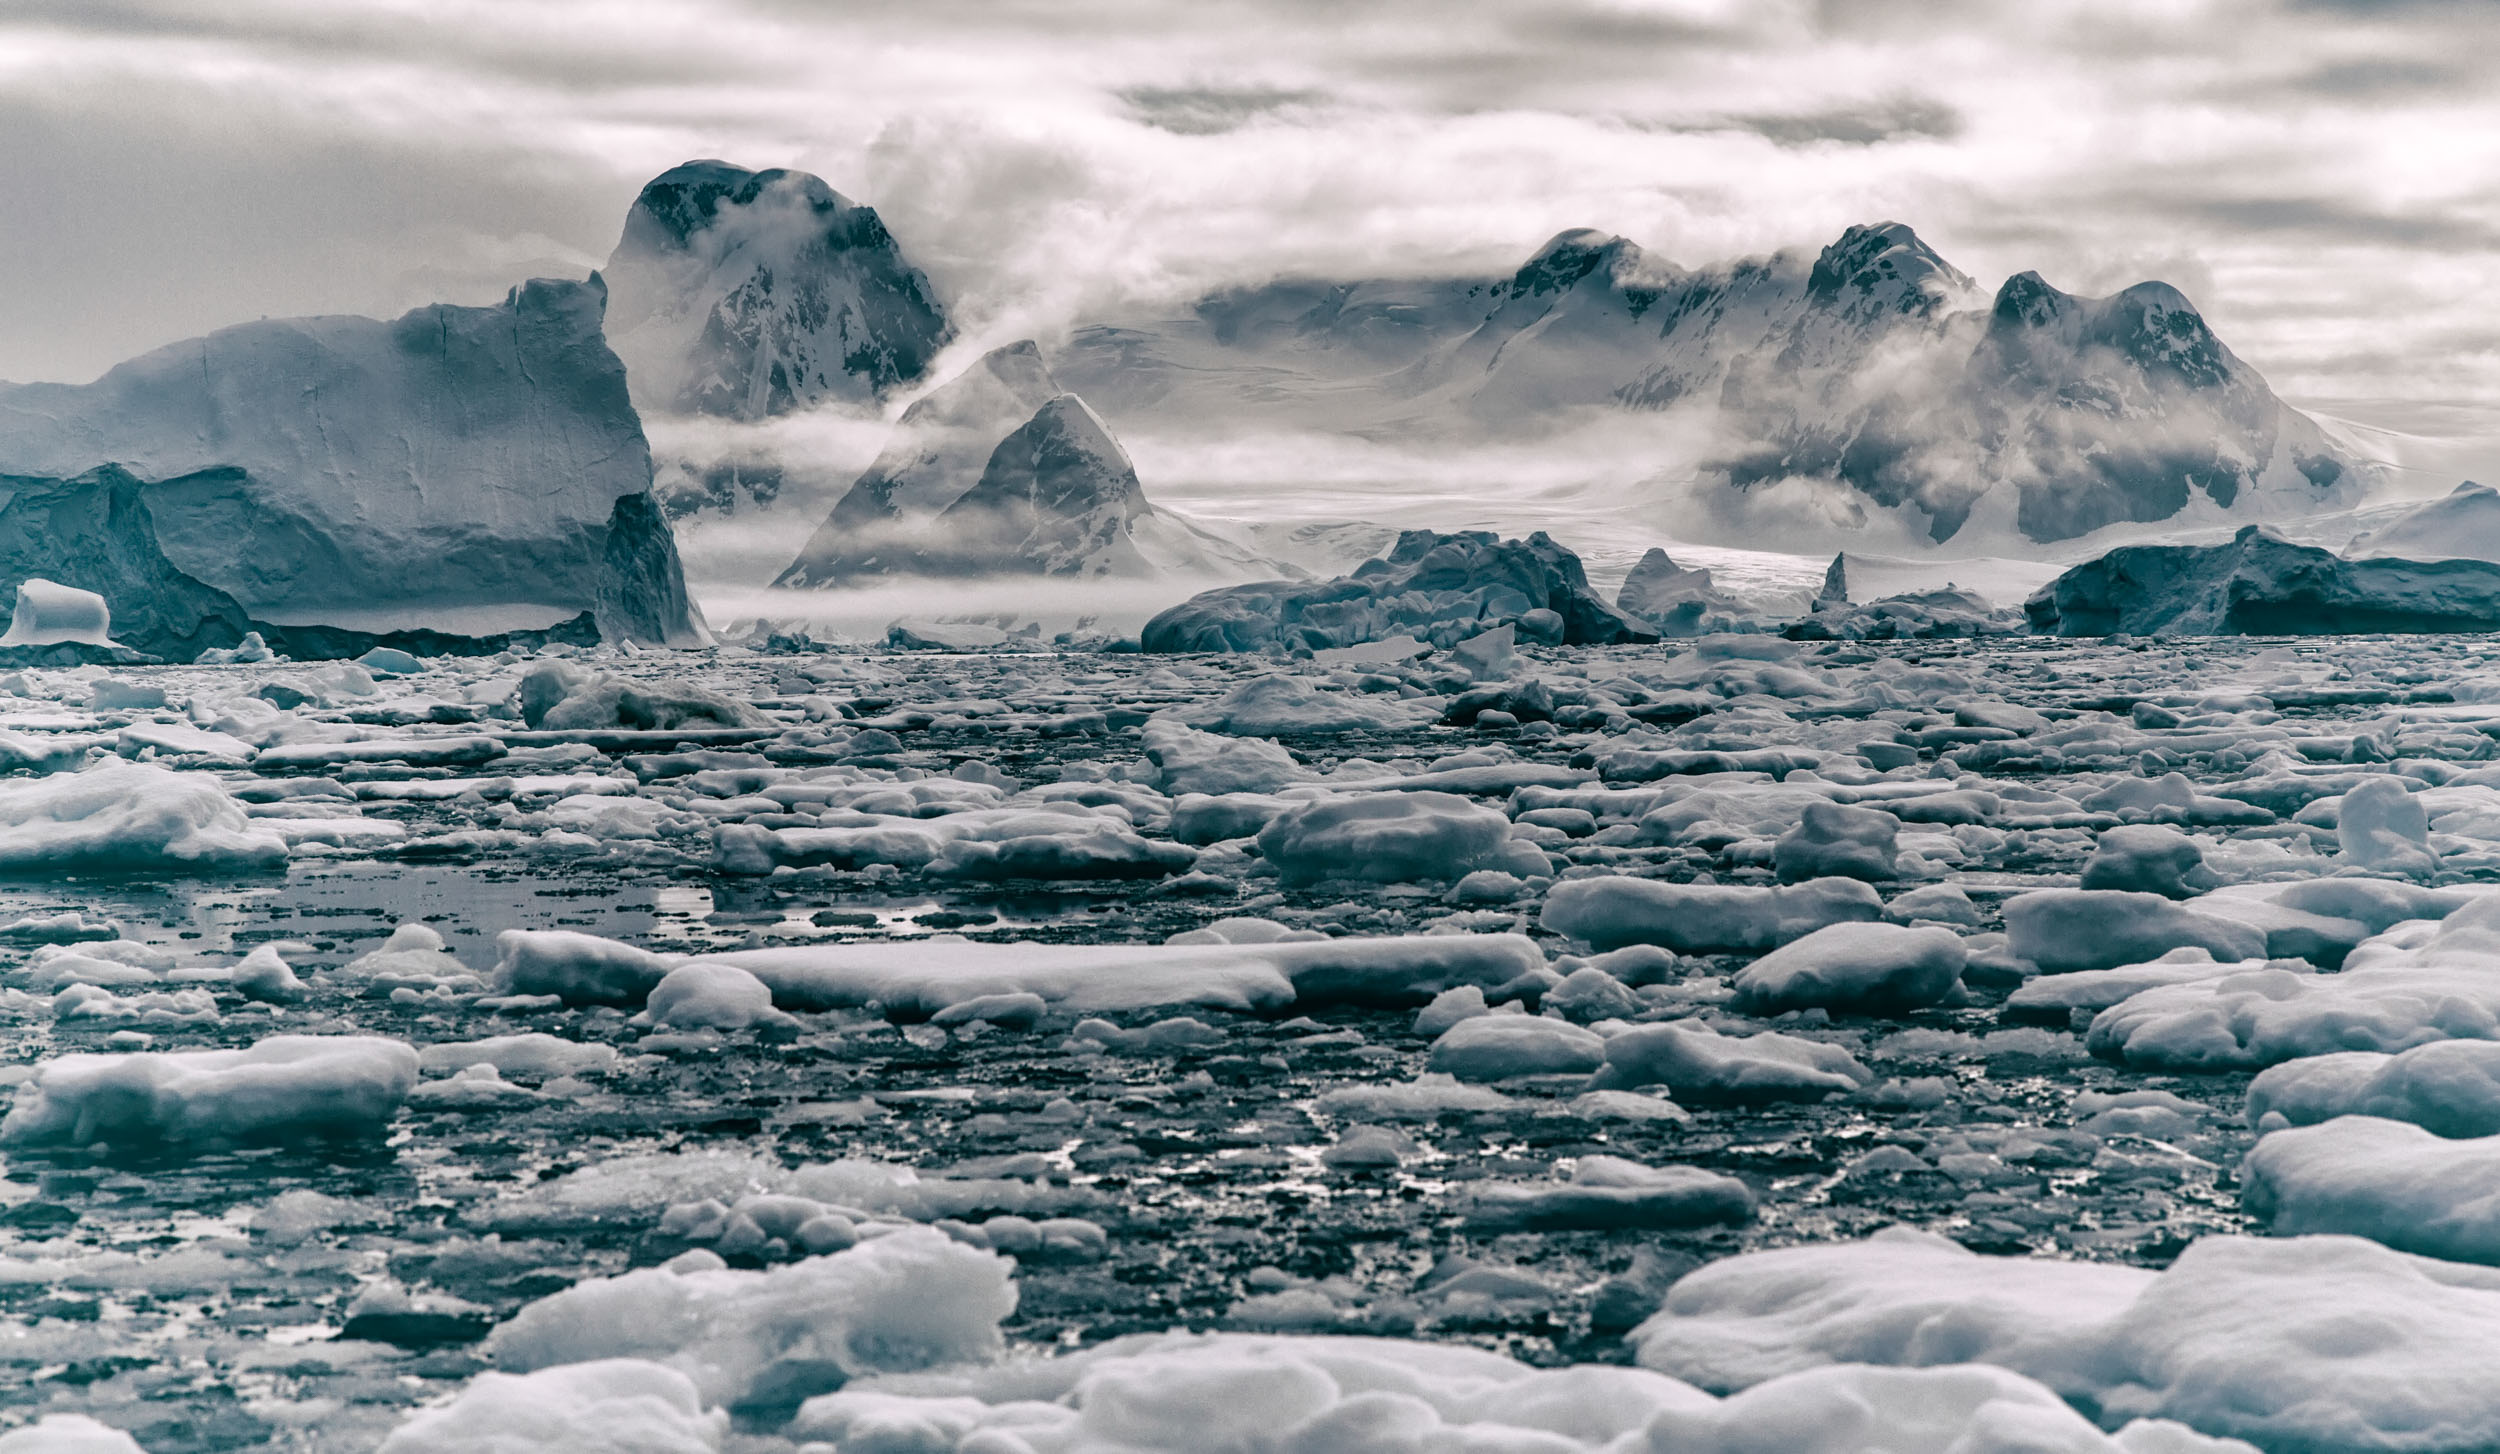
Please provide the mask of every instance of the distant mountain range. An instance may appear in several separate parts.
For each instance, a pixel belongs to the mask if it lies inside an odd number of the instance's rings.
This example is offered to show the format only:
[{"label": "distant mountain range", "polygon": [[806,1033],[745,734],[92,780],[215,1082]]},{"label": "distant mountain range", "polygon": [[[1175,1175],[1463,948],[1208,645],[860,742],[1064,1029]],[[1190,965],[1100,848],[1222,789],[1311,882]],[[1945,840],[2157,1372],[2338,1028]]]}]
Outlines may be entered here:
[{"label": "distant mountain range", "polygon": [[1687,271],[1620,237],[1580,230],[1557,236],[1509,278],[1282,282],[1207,296],[1179,315],[1078,328],[1053,367],[1112,420],[1266,421],[1376,435],[1452,432],[1515,437],[1566,427],[1587,410],[1697,410],[1708,418],[1707,445],[1682,464],[1704,483],[1743,493],[1797,478],[1842,485],[1870,506],[1911,512],[1921,535],[1945,543],[1980,519],[2038,545],[2067,540],[2113,524],[2227,516],[2260,519],[2352,504],[2365,484],[2360,466],[2229,350],[2175,288],[2148,282],[2099,300],[2070,296],[2023,272],[1989,296],[1900,223],[1855,227],[1814,256],[1792,252]]}]

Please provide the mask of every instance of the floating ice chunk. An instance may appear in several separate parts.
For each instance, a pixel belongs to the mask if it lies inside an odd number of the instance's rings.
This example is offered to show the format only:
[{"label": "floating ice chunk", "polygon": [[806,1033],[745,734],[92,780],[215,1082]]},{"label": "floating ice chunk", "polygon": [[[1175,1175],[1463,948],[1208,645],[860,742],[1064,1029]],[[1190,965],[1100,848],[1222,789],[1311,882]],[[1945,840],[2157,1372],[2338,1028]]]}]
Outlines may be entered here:
[{"label": "floating ice chunk", "polygon": [[1884,881],[1896,878],[1897,834],[1901,820],[1889,812],[1828,802],[1814,802],[1804,805],[1798,825],[1780,836],[1775,844],[1773,862],[1777,877],[1785,884],[1828,876]]},{"label": "floating ice chunk", "polygon": [[1635,1089],[1647,1085],[1664,1085],[1681,1100],[1747,1100],[1815,1099],[1873,1084],[1874,1074],[1839,1047],[1767,1031],[1748,1036],[1725,1036],[1694,1022],[1664,1022],[1628,1028],[1605,1040],[1605,1063],[1593,1082],[1598,1089]]},{"label": "floating ice chunk", "polygon": [[406,651],[384,646],[375,646],[357,659],[355,664],[376,675],[399,676],[420,674],[427,669],[423,661]]},{"label": "floating ice chunk", "polygon": [[471,1381],[449,1405],[417,1412],[384,1440],[379,1454],[508,1454],[525,1449],[537,1454],[717,1454],[730,1423],[726,1411],[707,1409],[694,1381],[678,1369],[642,1359],[615,1358],[557,1366],[525,1375],[487,1371]]},{"label": "floating ice chunk", "polygon": [[2370,1116],[2408,1122],[2447,1138],[2500,1135],[2500,1041],[2459,1040],[2428,1043],[2393,1055],[2364,1051],[2335,1052],[2287,1061],[2262,1071],[2250,1084],[2246,1098],[2247,1119],[2251,1126],[2316,1124],[2340,1116]]},{"label": "floating ice chunk", "polygon": [[1562,982],[1547,991],[1541,999],[1541,1009],[1558,1012],[1575,1021],[1585,1022],[1630,1017],[1645,1007],[1631,989],[1604,968],[1584,964],[1565,975]]},{"label": "floating ice chunk", "polygon": [[521,1372],[606,1359],[640,1358],[662,1363],[692,1378],[704,1400],[732,1407],[784,1407],[839,1388],[851,1378],[996,1357],[1004,1349],[998,1325],[1015,1307],[1017,1296],[1005,1258],[965,1246],[936,1231],[908,1227],[837,1253],[759,1272],[724,1269],[684,1273],[655,1267],[583,1282],[525,1307],[491,1336],[488,1349],[500,1367]]},{"label": "floating ice chunk", "polygon": [[1642,1122],[1691,1122],[1691,1113],[1665,1098],[1622,1090],[1595,1090],[1578,1095],[1568,1104],[1572,1113],[1585,1119]]},{"label": "floating ice chunk", "polygon": [[2389,1053],[2448,1039],[2500,1040],[2500,981],[2490,973],[2491,958],[2500,951],[2500,896],[2484,896],[2437,923],[2402,925],[2356,948],[2340,974],[2297,974],[2273,967],[2145,990],[2095,1017],[2087,1041],[2092,1052],[2139,1066],[2175,1069],[2258,1069],[2295,1058],[2361,1048]]},{"label": "floating ice chunk", "polygon": [[779,1027],[793,1024],[791,1017],[773,1008],[770,989],[752,974],[729,964],[691,962],[672,970],[652,988],[638,1021],[675,1028],[746,1029],[761,1026]]},{"label": "floating ice chunk", "polygon": [[1923,886],[1898,896],[1886,906],[1885,917],[1895,923],[1937,922],[1975,930],[1982,922],[1979,912],[1961,886],[1948,883],[1936,883]]},{"label": "floating ice chunk", "polygon": [[[2107,1436],[2035,1381],[1987,1367],[1813,1369],[1722,1402],[1676,1380],[1641,1370],[1588,1364],[1541,1370],[1470,1348],[1376,1337],[1174,1333],[1125,1338],[1075,1354],[868,1383],[808,1401],[785,1434],[848,1450],[1107,1451],[1140,1454],[1432,1450],[1509,1454],[1572,1454],[1657,1449],[1692,1454],[1912,1454],[2007,1454],[2254,1454],[2247,1445],[2207,1439],[2178,1426],[2140,1422]],[[1460,1273],[1508,1289],[1523,1280],[1501,1268]]]},{"label": "floating ice chunk", "polygon": [[1171,717],[1158,717],[1147,722],[1142,731],[1144,756],[1157,768],[1156,785],[1168,794],[1270,793],[1313,776],[1287,749],[1271,741],[1198,731]]},{"label": "floating ice chunk", "polygon": [[1169,825],[1173,839],[1185,844],[1204,845],[1226,840],[1253,836],[1280,813],[1294,805],[1296,800],[1263,793],[1235,792],[1217,794],[1195,792],[1184,794],[1174,805]]},{"label": "floating ice chunk", "polygon": [[1350,1128],[1320,1154],[1323,1163],[1336,1169],[1394,1169],[1419,1149],[1412,1138],[1391,1128],[1375,1125],[1357,1125]]},{"label": "floating ice chunk", "polygon": [[2356,867],[2414,877],[2428,877],[2437,870],[2437,858],[2428,845],[2429,825],[2424,807],[2400,779],[2388,775],[2369,778],[2342,795],[2335,831],[2343,860]]},{"label": "floating ice chunk", "polygon": [[1563,1021],[1536,1016],[1487,1014],[1459,1020],[1437,1038],[1431,1050],[1431,1068],[1466,1081],[1491,1082],[1524,1075],[1589,1073],[1606,1060],[1606,1041],[1595,1033]]},{"label": "floating ice chunk", "polygon": [[1867,1240],[1738,1255],[1707,1265],[1675,1284],[1658,1314],[1634,1333],[1641,1365],[1714,1389],[1744,1388],[1829,1363],[1920,1365],[1943,1361],[1990,1363],[2036,1379],[2109,1420],[2176,1419],[2211,1437],[2245,1438],[2279,1454],[2479,1450],[2500,1418],[2500,1396],[2476,1350],[2500,1333],[2500,1270],[2408,1256],[2355,1237],[2201,1238],[2162,1273],[2124,1266],[1980,1256],[1932,1234],[1896,1227]]},{"label": "floating ice chunk", "polygon": [[448,951],[440,934],[429,926],[414,922],[399,924],[380,946],[347,962],[327,977],[333,982],[360,986],[364,993],[385,996],[398,989],[407,988],[422,993],[437,991],[468,992],[485,988],[484,980]]},{"label": "floating ice chunk", "polygon": [[2500,1263],[2500,1208],[2491,1191],[2500,1181],[2500,1136],[2449,1140],[2415,1124],[2365,1115],[2342,1115],[2314,1125],[2274,1131],[2260,1138],[2241,1163],[2242,1200],[2248,1211],[2277,1234],[2344,1233],[2366,1237],[2403,1251],[2460,1262]]},{"label": "floating ice chunk", "polygon": [[477,1040],[429,1045],[419,1049],[420,1069],[435,1073],[457,1070],[480,1064],[492,1065],[501,1073],[540,1077],[571,1075],[614,1066],[619,1054],[612,1046],[571,1041],[541,1032],[529,1032]]},{"label": "floating ice chunk", "polygon": [[266,944],[257,947],[231,970],[230,984],[248,999],[274,1003],[290,1003],[301,1000],[310,991],[281,956],[276,945]]},{"label": "floating ice chunk", "polygon": [[25,983],[40,989],[56,989],[72,984],[119,986],[155,983],[174,964],[171,956],[151,946],[124,939],[105,942],[87,942],[74,948],[62,945],[45,945],[30,956],[20,972]]},{"label": "floating ice chunk", "polygon": [[1295,942],[1315,942],[1329,937],[1314,930],[1298,929],[1274,920],[1252,916],[1230,916],[1168,938],[1165,943],[1177,945],[1208,943],[1248,945]]},{"label": "floating ice chunk", "polygon": [[0,1434],[0,1454],[146,1454],[142,1446],[126,1432],[79,1413],[48,1413],[36,1424]]},{"label": "floating ice chunk", "polygon": [[2214,886],[2215,877],[2206,867],[2202,850],[2194,840],[2176,830],[2154,824],[2121,825],[2102,831],[2082,872],[2081,887],[2086,890],[2109,890],[2154,893],[2170,899],[2182,899]]},{"label": "floating ice chunk", "polygon": [[0,1144],[29,1148],[80,1147],[102,1142],[119,1147],[294,1143],[379,1136],[418,1078],[417,1053],[403,1042],[373,1036],[279,1036],[262,1039],[247,1049],[126,1054],[69,1053],[41,1063],[0,1125]]},{"label": "floating ice chunk", "polygon": [[488,1205],[477,1213],[479,1224],[504,1233],[613,1227],[644,1222],[672,1204],[710,1198],[726,1200],[785,1187],[790,1174],[779,1162],[721,1149],[619,1156],[601,1160]]},{"label": "floating ice chunk", "polygon": [[1320,879],[1366,879],[1370,882],[1453,882],[1478,869],[1507,869],[1521,861],[1517,849],[1528,849],[1528,872],[1552,872],[1543,853],[1528,844],[1513,844],[1509,817],[1447,792],[1377,792],[1307,802],[1281,812],[1258,833],[1258,848],[1289,882],[1316,882]]},{"label": "floating ice chunk", "polygon": [[1238,737],[1266,738],[1302,734],[1331,734],[1418,725],[1425,715],[1341,693],[1320,691],[1306,678],[1282,672],[1243,680],[1214,701],[1179,713],[1178,720],[1206,731]]},{"label": "floating ice chunk", "polygon": [[2178,948],[2201,948],[2221,962],[2264,958],[2266,950],[2265,933],[2252,926],[2172,902],[2159,894],[2110,890],[2050,889],[2016,895],[2003,906],[2010,953],[2049,972],[2104,969],[2147,962]]},{"label": "floating ice chunk", "polygon": [[108,647],[115,645],[110,636],[110,610],[103,595],[33,576],[17,585],[14,610],[5,635],[0,635],[0,648],[71,643]]},{"label": "floating ice chunk", "polygon": [[51,945],[61,945],[119,939],[122,931],[117,921],[88,918],[84,911],[74,909],[47,915],[29,915],[0,926],[0,943]]},{"label": "floating ice chunk", "polygon": [[1430,1120],[1445,1112],[1493,1112],[1513,1109],[1517,1104],[1509,1097],[1488,1088],[1465,1085],[1448,1074],[1425,1074],[1408,1083],[1341,1085],[1314,1100],[1314,1109],[1325,1115],[1373,1120]]},{"label": "floating ice chunk", "polygon": [[555,995],[569,1004],[641,1005],[670,971],[685,961],[683,956],[659,955],[616,941],[572,931],[553,930],[539,931],[507,930],[497,936],[498,959],[491,975],[496,992],[506,995]]},{"label": "floating ice chunk", "polygon": [[1962,940],[1949,930],[1932,927],[1908,928],[1885,923],[1831,925],[1795,940],[1755,961],[1733,980],[1736,1007],[1753,1015],[1816,1007],[1855,1012],[1889,1012],[1932,1005],[1948,997],[1958,984],[1967,956]]},{"label": "floating ice chunk", "polygon": [[2104,970],[2075,971],[2039,977],[2020,986],[2007,998],[2006,1011],[2012,1017],[2041,1019],[2064,1025],[2076,1009],[2096,1011],[2115,1006],[2146,990],[2215,979],[2271,968],[2305,974],[2309,966],[2297,960],[2254,960],[2218,962],[2202,948],[2175,950],[2150,963]]},{"label": "floating ice chunk", "polygon": [[1663,1229],[1749,1221],[1754,1211],[1751,1189],[1735,1178],[1689,1166],[1652,1167],[1610,1155],[1581,1156],[1566,1183],[1490,1182],[1478,1185],[1466,1210],[1469,1224],[1490,1231],[1535,1231]]},{"label": "floating ice chunk", "polygon": [[1742,950],[1760,953],[1832,924],[1874,921],[1883,915],[1882,901],[1867,884],[1853,879],[1830,877],[1775,888],[1704,884],[1672,884],[1654,880],[1607,875],[1565,881],[1548,892],[1540,918],[1547,929],[1586,941],[1601,951],[1646,943],[1685,953]]},{"label": "floating ice chunk", "polygon": [[989,881],[1009,879],[1096,880],[1162,878],[1189,871],[1199,857],[1195,850],[1179,844],[1150,840],[1102,821],[1089,825],[1072,824],[1069,832],[1017,836],[998,841],[959,840],[945,845],[927,865],[927,872],[938,877]]},{"label": "floating ice chunk", "polygon": [[1190,1016],[1170,1018],[1132,1029],[1124,1029],[1098,1017],[1082,1020],[1071,1030],[1071,1040],[1092,1042],[1115,1052],[1129,1054],[1164,1054],[1209,1050],[1226,1042],[1224,1032]]},{"label": "floating ice chunk", "polygon": [[539,1091],[504,1080],[492,1063],[480,1063],[463,1068],[448,1078],[421,1083],[411,1090],[407,1103],[420,1109],[476,1112],[532,1104],[544,1098]]},{"label": "floating ice chunk", "polygon": [[283,838],[264,823],[255,822],[208,774],[174,772],[147,764],[106,761],[75,773],[0,784],[0,873],[152,872],[163,873],[210,873],[282,867],[288,856]]},{"label": "floating ice chunk", "polygon": [[[1416,1005],[1459,983],[1498,987],[1544,964],[1544,956],[1525,936],[1464,934],[1332,939],[1249,944],[1131,945],[990,944],[953,941],[826,943],[708,955],[702,961],[736,965],[766,982],[779,1009],[813,1012],[880,1004],[903,1019],[924,1017],[985,995],[1034,994],[1056,1012],[1099,1013],[1186,1006],[1260,1010],[1294,1004]],[[638,1003],[661,977],[685,960],[567,931],[506,931],[497,981],[514,993],[557,993],[593,1003]]]},{"label": "floating ice chunk", "polygon": [[185,722],[134,722],[115,733],[115,752],[125,758],[137,758],[150,751],[162,756],[187,756],[214,759],[227,766],[250,761],[258,751],[249,743],[226,733],[205,730]]},{"label": "floating ice chunk", "polygon": [[1520,664],[1514,649],[1517,637],[1515,627],[1506,623],[1460,641],[1449,649],[1450,664],[1476,682],[1493,682],[1507,680]]}]

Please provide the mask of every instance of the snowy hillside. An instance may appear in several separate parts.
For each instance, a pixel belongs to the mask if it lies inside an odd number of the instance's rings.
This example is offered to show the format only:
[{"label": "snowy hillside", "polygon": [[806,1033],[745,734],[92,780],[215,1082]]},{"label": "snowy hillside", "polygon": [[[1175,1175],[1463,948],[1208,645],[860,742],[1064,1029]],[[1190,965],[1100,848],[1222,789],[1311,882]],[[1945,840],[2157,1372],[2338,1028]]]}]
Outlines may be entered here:
[{"label": "snowy hillside", "polygon": [[1235,579],[1293,573],[1246,547],[1148,502],[1132,462],[1100,418],[1080,397],[1061,391],[1031,340],[996,349],[906,410],[885,450],[848,491],[774,584],[783,587],[836,587],[886,575],[957,576],[1023,574],[1084,577]]},{"label": "snowy hillside", "polygon": [[613,294],[608,336],[630,370],[634,398],[646,410],[755,419],[829,402],[872,408],[887,394],[920,378],[948,336],[947,321],[925,278],[910,265],[874,210],[841,196],[812,174],[779,169],[755,171],[708,159],[675,167],[643,187],[605,272]]},{"label": "snowy hillside", "polygon": [[[493,308],[425,307],[393,321],[327,317],[247,323],[137,357],[88,384],[0,386],[0,474],[67,482],[111,463],[138,478],[160,559],[188,580],[230,597],[255,620],[376,633],[420,628],[466,635],[542,630],[590,612],[608,637],[688,644],[704,637],[687,599],[673,541],[650,493],[651,459],[619,363],[601,335],[602,287],[593,282],[528,282]],[[33,530],[73,557],[49,573],[72,584],[88,538],[57,512]],[[139,611],[139,603],[114,600],[117,619]]]},{"label": "snowy hillside", "polygon": [[1674,416],[1692,427],[1657,431],[1648,452],[1653,480],[1690,488],[1685,512],[1777,523],[1838,492],[1840,517],[1934,544],[2041,547],[2132,524],[2205,525],[2350,507],[2365,492],[2366,470],[2312,421],[2282,403],[2174,288],[2149,282],[2097,300],[2065,294],[2025,272],[1989,296],[1900,223],[1854,227],[1814,256],[1796,251],[1688,271],[1616,236],[1578,230],[1555,237],[1510,278],[1328,284],[1289,281],[1201,300],[1187,316],[1080,328],[1053,364],[1117,426],[1317,429],[1360,439],[1565,440],[1627,415]]}]

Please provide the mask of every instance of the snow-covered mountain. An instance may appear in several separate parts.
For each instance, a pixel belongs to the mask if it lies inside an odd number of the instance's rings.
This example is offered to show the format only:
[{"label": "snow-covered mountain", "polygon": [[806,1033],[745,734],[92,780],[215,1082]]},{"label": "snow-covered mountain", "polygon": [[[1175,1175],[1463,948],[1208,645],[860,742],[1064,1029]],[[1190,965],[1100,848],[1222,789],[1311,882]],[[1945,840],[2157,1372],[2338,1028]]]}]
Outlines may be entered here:
[{"label": "snow-covered mountain", "polygon": [[2500,490],[2468,480],[2447,495],[2408,508],[2376,528],[2355,537],[2343,553],[2352,558],[2395,557],[2422,560],[2466,558],[2500,562]]},{"label": "snow-covered mountain", "polygon": [[754,171],[712,159],[675,166],[647,184],[629,211],[622,235],[605,271],[611,289],[608,336],[630,371],[635,401],[646,410],[754,419],[832,403],[872,409],[892,391],[918,381],[950,334],[944,312],[924,276],[908,262],[874,210],[845,198],[812,174],[782,169]]},{"label": "snow-covered mountain", "polygon": [[[96,546],[111,488],[135,479],[154,540],[146,554],[190,582],[224,594],[255,621],[368,633],[421,630],[472,636],[548,629],[588,613],[607,637],[687,645],[707,638],[687,599],[673,538],[650,491],[652,463],[621,365],[602,335],[603,286],[590,282],[534,280],[491,307],[426,306],[392,321],[334,316],[249,323],[164,348],[119,365],[89,385],[0,385],[0,473],[58,486],[88,477],[92,505],[19,525],[73,555]],[[79,585],[74,558],[43,574]],[[116,621],[139,614],[139,602],[112,600]],[[90,477],[108,463],[128,474]],[[166,576],[163,590],[192,589]]]},{"label": "snow-covered mountain", "polygon": [[1980,537],[2050,544],[2129,522],[2204,524],[2342,508],[2361,495],[2364,472],[2312,420],[2283,404],[2174,288],[2149,282],[2098,300],[2063,294],[2027,272],[1989,296],[1903,225],[1854,226],[1829,247],[1686,270],[1614,235],[1572,230],[1552,240],[1511,277],[1332,284],[1290,281],[1203,299],[1184,317],[1079,328],[1052,366],[1119,426],[1154,419],[1332,429],[1369,438],[1555,436],[1599,413],[1685,413],[1698,420],[1682,458],[1660,458],[1657,471],[1735,499],[1797,480],[1833,487],[1933,542]]},{"label": "snow-covered mountain", "polygon": [[1030,574],[1086,578],[1180,576],[1235,579],[1293,573],[1248,548],[1148,502],[1132,462],[1098,415],[1079,396],[1061,389],[1029,339],[995,350],[905,410],[886,449],[843,496],[775,585],[828,588],[886,575],[948,576]]}]

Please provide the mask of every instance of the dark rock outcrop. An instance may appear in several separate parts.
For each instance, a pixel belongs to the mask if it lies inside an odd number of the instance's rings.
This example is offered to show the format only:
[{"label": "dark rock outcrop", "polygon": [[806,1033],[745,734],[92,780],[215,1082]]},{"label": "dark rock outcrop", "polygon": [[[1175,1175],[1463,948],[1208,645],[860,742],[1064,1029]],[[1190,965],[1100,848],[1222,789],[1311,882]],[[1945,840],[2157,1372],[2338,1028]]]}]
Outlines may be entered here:
[{"label": "dark rock outcrop", "polygon": [[1542,608],[1561,616],[1565,644],[1609,644],[1658,640],[1657,631],[1605,602],[1590,591],[1580,559],[1539,531],[1524,541],[1500,539],[1489,530],[1450,534],[1410,529],[1386,556],[1365,562],[1349,575],[1325,582],[1262,582],[1207,591],[1154,617],[1142,631],[1144,650],[1228,652],[1336,648],[1408,633],[1444,647]]},{"label": "dark rock outcrop", "polygon": [[2367,633],[2482,632],[2500,630],[2500,564],[2477,560],[2345,559],[2319,548],[2294,544],[2266,528],[2250,526],[2222,546],[2124,546],[2064,573],[2032,596],[2024,607],[2034,630],[2057,635],[2313,635]]},{"label": "dark rock outcrop", "polygon": [[782,169],[756,171],[707,159],[674,167],[646,185],[628,213],[624,231],[605,271],[614,295],[607,333],[631,370],[636,401],[651,411],[755,419],[833,402],[872,407],[893,390],[921,379],[951,331],[927,278],[910,264],[874,209],[846,199],[812,174]]}]

